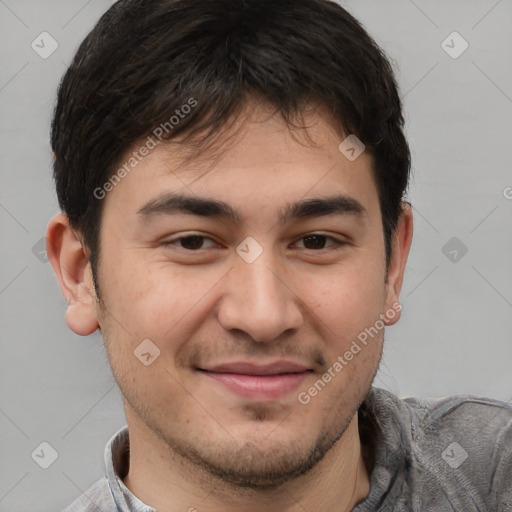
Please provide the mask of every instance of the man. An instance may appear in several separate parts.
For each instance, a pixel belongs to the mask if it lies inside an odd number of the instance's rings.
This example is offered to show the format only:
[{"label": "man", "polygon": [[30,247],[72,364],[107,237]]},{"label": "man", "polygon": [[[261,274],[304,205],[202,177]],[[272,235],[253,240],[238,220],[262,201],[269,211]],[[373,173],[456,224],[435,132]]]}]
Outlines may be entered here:
[{"label": "man", "polygon": [[412,235],[412,213],[405,199],[411,161],[396,82],[386,56],[352,16],[329,0],[122,0],[113,5],[81,45],[60,86],[52,129],[56,188],[62,211],[48,225],[48,254],[68,304],[66,320],[72,331],[85,336],[100,328],[113,373],[122,393],[127,423],[106,445],[106,475],[65,511],[336,511],[512,511],[512,407],[494,400],[465,396],[431,400],[402,399],[372,386],[382,352],[384,328],[400,319],[400,292]]}]

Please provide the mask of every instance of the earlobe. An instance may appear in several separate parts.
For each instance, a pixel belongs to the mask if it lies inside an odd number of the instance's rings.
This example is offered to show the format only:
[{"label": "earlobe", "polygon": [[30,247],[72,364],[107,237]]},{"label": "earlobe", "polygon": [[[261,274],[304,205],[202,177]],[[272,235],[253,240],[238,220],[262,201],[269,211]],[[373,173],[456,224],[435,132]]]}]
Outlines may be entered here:
[{"label": "earlobe", "polygon": [[401,311],[400,296],[406,264],[412,242],[413,230],[413,220],[412,209],[409,203],[402,203],[402,212],[398,221],[392,242],[392,252],[388,272],[386,307],[386,311],[391,313],[385,319],[386,325],[392,325],[399,320]]},{"label": "earlobe", "polygon": [[90,265],[82,244],[75,234],[66,215],[62,213],[54,216],[48,224],[46,236],[46,244],[47,254],[59,282],[63,294],[67,304],[66,321],[71,330],[80,335],[85,336],[94,333],[99,326],[96,313],[96,301]]}]

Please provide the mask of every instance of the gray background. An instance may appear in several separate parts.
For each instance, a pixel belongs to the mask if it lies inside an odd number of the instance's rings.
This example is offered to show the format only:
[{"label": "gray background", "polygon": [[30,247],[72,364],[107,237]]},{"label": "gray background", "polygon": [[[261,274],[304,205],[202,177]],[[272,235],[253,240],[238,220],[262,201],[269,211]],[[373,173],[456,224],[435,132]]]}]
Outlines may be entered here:
[{"label": "gray background", "polygon": [[[383,1],[355,0],[343,3],[356,16],[394,60],[406,110],[408,135],[413,153],[413,180],[409,196],[415,210],[415,235],[402,296],[404,311],[401,323],[387,330],[384,358],[376,384],[402,395],[436,396],[464,392],[496,397],[505,401],[512,400],[512,337],[512,170],[510,152],[512,144],[512,0],[449,1],[391,0]],[[2,38],[0,87],[1,171],[0,203],[1,239],[0,300],[1,313],[0,408],[0,512],[55,511],[64,507],[102,476],[104,443],[125,423],[120,396],[111,376],[99,334],[84,339],[70,332],[63,320],[66,306],[51,267],[37,249],[50,217],[58,211],[51,176],[49,125],[57,84],[83,37],[112,2],[101,0],[0,0],[0,29]],[[60,46],[48,59],[42,59],[30,46],[43,30],[49,32]],[[455,30],[469,43],[469,48],[455,60],[446,53],[440,43]],[[30,456],[44,440],[58,452],[57,460],[45,471]],[[453,51],[460,49],[460,40],[447,40]],[[444,246],[455,236],[455,245]]]}]

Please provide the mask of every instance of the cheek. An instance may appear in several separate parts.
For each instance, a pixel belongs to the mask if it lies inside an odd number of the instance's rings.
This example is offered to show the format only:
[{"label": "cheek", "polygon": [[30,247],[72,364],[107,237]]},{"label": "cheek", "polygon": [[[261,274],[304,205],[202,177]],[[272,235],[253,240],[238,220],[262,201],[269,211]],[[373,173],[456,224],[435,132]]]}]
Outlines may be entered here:
[{"label": "cheek", "polygon": [[361,331],[375,323],[384,306],[385,294],[384,271],[379,264],[372,264],[361,258],[361,263],[357,262],[348,263],[321,273],[317,272],[315,276],[302,276],[298,286],[297,294],[310,309],[313,319],[324,334],[324,338],[329,345],[341,344],[340,349],[349,341],[356,337]]},{"label": "cheek", "polygon": [[179,383],[174,362],[176,353],[189,341],[204,322],[212,307],[211,300],[208,300],[222,276],[219,272],[202,272],[196,267],[177,271],[167,264],[129,261],[125,259],[103,282],[105,303],[108,311],[103,315],[102,332],[105,339],[110,363],[121,388],[132,404],[144,404],[148,396],[152,397],[151,401],[166,407],[166,401],[173,397],[175,408],[184,400],[191,401]]},{"label": "cheek", "polygon": [[[103,279],[104,296],[109,318],[106,318],[113,339],[126,350],[128,344],[132,350],[145,339],[153,340],[162,351],[174,352],[179,349],[179,343],[185,343],[206,317],[208,300],[222,280],[223,272],[218,269],[207,268],[201,269],[195,265],[178,269],[167,263],[124,258],[123,263],[112,269],[111,273]],[[169,341],[176,340],[176,344]]]}]

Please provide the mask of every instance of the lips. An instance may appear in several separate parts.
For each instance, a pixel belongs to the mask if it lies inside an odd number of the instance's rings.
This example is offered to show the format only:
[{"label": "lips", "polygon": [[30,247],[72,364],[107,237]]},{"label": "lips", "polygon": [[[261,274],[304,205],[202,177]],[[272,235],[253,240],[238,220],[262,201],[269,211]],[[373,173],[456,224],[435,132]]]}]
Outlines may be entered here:
[{"label": "lips", "polygon": [[262,401],[274,401],[287,395],[297,388],[313,370],[304,365],[288,361],[277,361],[263,365],[240,361],[198,368],[202,375],[225,389],[242,397],[248,399]]},{"label": "lips", "polygon": [[272,363],[264,365],[258,365],[248,362],[236,362],[223,364],[212,366],[207,366],[200,369],[207,371],[219,373],[225,373],[249,375],[257,375],[261,376],[297,373],[310,370],[311,369],[306,366],[295,363],[286,361],[277,361]]}]

